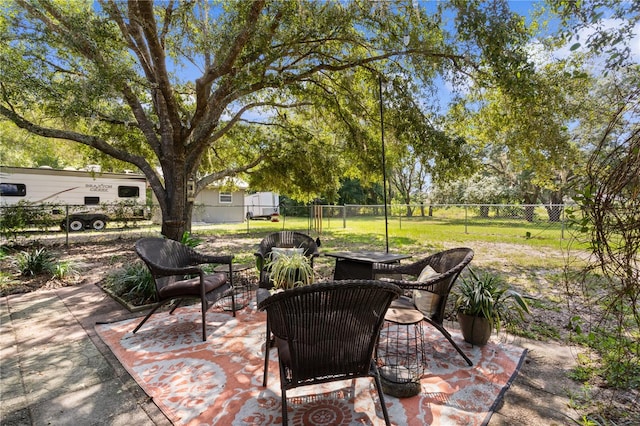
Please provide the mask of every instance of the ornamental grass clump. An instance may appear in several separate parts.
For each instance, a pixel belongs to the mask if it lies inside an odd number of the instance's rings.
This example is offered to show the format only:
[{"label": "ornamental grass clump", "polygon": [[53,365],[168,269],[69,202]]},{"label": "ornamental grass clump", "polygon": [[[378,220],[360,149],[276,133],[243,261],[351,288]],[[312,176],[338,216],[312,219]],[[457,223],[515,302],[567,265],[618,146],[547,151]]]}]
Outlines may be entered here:
[{"label": "ornamental grass clump", "polygon": [[470,268],[468,276],[462,278],[461,284],[455,293],[455,303],[456,311],[463,314],[487,319],[492,327],[499,333],[503,322],[510,322],[514,320],[514,314],[523,321],[525,313],[530,313],[528,306],[524,297],[516,291],[509,288],[500,276],[488,273],[479,274]]},{"label": "ornamental grass clump", "polygon": [[55,260],[53,255],[49,251],[44,248],[40,248],[30,251],[23,251],[19,253],[14,257],[13,262],[14,267],[19,271],[22,276],[33,276],[45,273],[52,273],[55,265]]},{"label": "ornamental grass clump", "polygon": [[284,290],[291,289],[295,287],[304,286],[313,283],[314,275],[313,269],[308,258],[301,253],[288,253],[286,254],[281,254],[267,265],[267,269],[270,274],[270,278],[273,283],[273,291]]},{"label": "ornamental grass clump", "polygon": [[156,296],[155,283],[147,267],[142,262],[134,262],[122,268],[116,270],[106,276],[104,287],[117,296],[137,306],[149,303],[156,302]]}]

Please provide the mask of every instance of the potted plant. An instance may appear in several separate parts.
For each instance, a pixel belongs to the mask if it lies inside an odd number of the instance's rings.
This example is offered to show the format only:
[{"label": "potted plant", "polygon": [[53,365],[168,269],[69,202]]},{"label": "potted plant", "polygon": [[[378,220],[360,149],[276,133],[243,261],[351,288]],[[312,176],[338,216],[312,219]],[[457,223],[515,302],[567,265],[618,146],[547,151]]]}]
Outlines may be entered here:
[{"label": "potted plant", "polygon": [[456,292],[455,306],[464,340],[474,345],[482,345],[487,342],[494,328],[499,333],[502,323],[512,320],[515,313],[520,319],[524,319],[524,313],[530,313],[527,303],[521,294],[509,288],[500,277],[494,274],[486,273],[478,274],[469,268],[469,275],[462,278],[460,287]]},{"label": "potted plant", "polygon": [[314,273],[309,258],[300,252],[282,253],[274,259],[268,264],[267,268],[270,274],[270,278],[273,283],[273,287],[272,292],[290,289],[295,287],[307,285],[313,283]]}]

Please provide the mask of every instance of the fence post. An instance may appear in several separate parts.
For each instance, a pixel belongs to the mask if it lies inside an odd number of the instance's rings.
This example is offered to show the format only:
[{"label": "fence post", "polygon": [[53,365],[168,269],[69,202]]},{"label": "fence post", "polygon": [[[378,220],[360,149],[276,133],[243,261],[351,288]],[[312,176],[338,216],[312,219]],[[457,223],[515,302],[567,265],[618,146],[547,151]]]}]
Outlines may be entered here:
[{"label": "fence post", "polygon": [[565,239],[564,238],[565,222],[565,206],[566,205],[562,204],[561,221],[561,240]]},{"label": "fence post", "polygon": [[468,234],[468,206],[469,205],[465,204],[465,234]]},{"label": "fence post", "polygon": [[346,205],[343,204],[343,229],[346,229]]},{"label": "fence post", "polygon": [[320,235],[322,234],[323,216],[323,214],[322,205],[313,203],[313,227],[316,233]]}]

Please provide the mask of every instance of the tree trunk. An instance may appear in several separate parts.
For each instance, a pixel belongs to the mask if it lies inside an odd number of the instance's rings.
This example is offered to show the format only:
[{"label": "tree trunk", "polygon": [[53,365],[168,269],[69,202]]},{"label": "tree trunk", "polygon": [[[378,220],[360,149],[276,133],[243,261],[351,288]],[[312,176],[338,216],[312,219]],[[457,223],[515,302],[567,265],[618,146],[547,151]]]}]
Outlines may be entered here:
[{"label": "tree trunk", "polygon": [[412,217],[413,215],[413,208],[409,205],[411,204],[406,204],[406,216],[408,217]]},{"label": "tree trunk", "polygon": [[186,178],[187,174],[184,171],[184,165],[175,162],[168,167],[163,167],[165,184],[164,193],[164,203],[160,203],[162,211],[162,234],[166,237],[173,240],[181,241],[184,232],[190,230],[190,226],[191,212],[193,208],[193,202],[187,202],[187,197],[188,187]]},{"label": "tree trunk", "polygon": [[562,191],[556,191],[551,194],[550,201],[550,205],[545,205],[545,209],[547,210],[548,218],[550,222],[559,222],[561,218],[561,215],[563,207],[562,205],[563,201],[563,195]]},{"label": "tree trunk", "polygon": [[535,208],[534,204],[538,201],[539,189],[537,189],[532,193],[525,193],[524,198],[524,204],[526,204],[525,211],[525,219],[529,222],[533,222],[534,218],[534,212]]},{"label": "tree trunk", "polygon": [[545,205],[545,209],[547,210],[548,216],[550,222],[559,222],[561,217],[562,209],[562,205]]},{"label": "tree trunk", "polygon": [[185,221],[181,220],[165,220],[163,214],[162,228],[161,233],[166,237],[173,240],[180,241],[182,240],[182,236],[184,232],[185,225]]},{"label": "tree trunk", "polygon": [[525,218],[528,222],[533,222],[534,220],[534,216],[535,206],[533,205],[526,205],[524,210]]}]

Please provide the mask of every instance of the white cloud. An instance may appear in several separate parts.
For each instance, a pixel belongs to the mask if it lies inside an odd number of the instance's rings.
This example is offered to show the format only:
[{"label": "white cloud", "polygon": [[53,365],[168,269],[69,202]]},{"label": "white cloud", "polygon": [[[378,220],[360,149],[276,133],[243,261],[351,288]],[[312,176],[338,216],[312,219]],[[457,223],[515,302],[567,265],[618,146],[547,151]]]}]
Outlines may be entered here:
[{"label": "white cloud", "polygon": [[[580,47],[576,49],[576,52],[587,52],[587,41],[597,32],[611,30],[622,26],[624,22],[618,19],[604,19],[597,24],[589,27],[581,28],[571,40],[564,46],[554,52],[554,57],[558,59],[563,59],[568,57],[572,54],[571,47],[576,43],[580,43]],[[625,41],[626,45],[631,49],[631,61],[634,63],[640,63],[640,23],[637,22],[633,30],[634,37]],[[602,67],[606,58],[602,55],[592,59],[592,67],[597,68]]]}]

